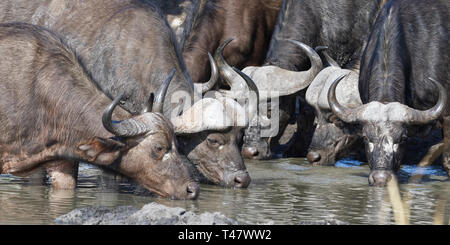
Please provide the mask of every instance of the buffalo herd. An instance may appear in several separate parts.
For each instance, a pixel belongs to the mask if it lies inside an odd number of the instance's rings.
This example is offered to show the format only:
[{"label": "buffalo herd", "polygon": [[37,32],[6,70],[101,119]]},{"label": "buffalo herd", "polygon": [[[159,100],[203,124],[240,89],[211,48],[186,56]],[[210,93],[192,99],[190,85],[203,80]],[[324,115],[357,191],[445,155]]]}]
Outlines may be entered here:
[{"label": "buffalo herd", "polygon": [[131,179],[157,195],[172,199],[198,199],[200,182],[234,188],[247,188],[252,180],[243,159],[267,159],[285,157],[305,157],[312,165],[333,165],[343,157],[352,157],[369,164],[368,183],[372,186],[385,186],[395,175],[402,163],[409,164],[415,153],[420,158],[434,147],[418,143],[422,151],[408,152],[411,137],[427,138],[432,130],[438,130],[443,144],[441,161],[444,169],[450,174],[450,107],[446,106],[450,79],[450,49],[449,40],[450,0],[132,0],[1,0],[0,5],[0,140],[1,147],[0,173],[27,177],[42,168],[46,171],[56,189],[76,188],[79,162],[84,162],[111,170]]}]

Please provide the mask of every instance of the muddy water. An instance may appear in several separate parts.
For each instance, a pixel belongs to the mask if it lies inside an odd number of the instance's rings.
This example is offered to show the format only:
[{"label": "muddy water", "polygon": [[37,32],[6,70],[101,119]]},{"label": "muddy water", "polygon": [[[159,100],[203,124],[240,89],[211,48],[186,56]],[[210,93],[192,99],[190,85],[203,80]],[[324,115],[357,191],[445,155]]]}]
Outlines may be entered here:
[{"label": "muddy water", "polygon": [[[302,159],[282,159],[271,161],[248,161],[247,167],[252,178],[252,182],[248,189],[225,189],[216,186],[202,185],[199,199],[195,201],[174,201],[155,197],[124,179],[102,171],[88,165],[81,165],[78,187],[75,191],[54,191],[47,181],[43,183],[41,178],[20,178],[7,175],[0,175],[0,224],[53,224],[53,219],[78,207],[94,206],[98,205],[111,207],[129,205],[139,208],[148,203],[155,202],[174,207],[180,207],[199,213],[206,212],[220,212],[241,222],[256,224],[297,224],[301,222],[332,220],[354,224],[394,224],[394,219],[387,189],[370,187],[367,182],[368,166],[357,166],[352,162],[341,161],[334,167],[311,166]],[[414,170],[414,166],[406,166],[399,172],[400,191],[404,198],[408,197],[407,203],[410,207],[410,224],[432,224],[436,216],[449,225],[450,207],[450,182],[441,167],[432,167],[426,170],[421,182],[414,184],[407,183]]]}]

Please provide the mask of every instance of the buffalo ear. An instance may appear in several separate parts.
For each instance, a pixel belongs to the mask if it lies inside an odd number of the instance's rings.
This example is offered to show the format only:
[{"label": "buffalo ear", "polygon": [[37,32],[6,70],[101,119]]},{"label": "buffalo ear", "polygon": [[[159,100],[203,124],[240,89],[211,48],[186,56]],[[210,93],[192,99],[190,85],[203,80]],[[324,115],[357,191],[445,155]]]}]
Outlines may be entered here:
[{"label": "buffalo ear", "polygon": [[77,147],[77,153],[79,154],[80,158],[91,163],[103,165],[110,165],[119,157],[121,152],[127,149],[126,145],[119,141],[111,139],[107,139],[95,137],[87,141],[80,143]]}]

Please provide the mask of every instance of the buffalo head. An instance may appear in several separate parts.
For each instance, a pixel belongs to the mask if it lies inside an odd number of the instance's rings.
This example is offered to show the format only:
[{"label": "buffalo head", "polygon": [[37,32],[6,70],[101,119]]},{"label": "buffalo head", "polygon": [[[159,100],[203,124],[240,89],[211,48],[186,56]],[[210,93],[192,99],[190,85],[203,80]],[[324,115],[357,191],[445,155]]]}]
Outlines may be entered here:
[{"label": "buffalo head", "polygon": [[148,111],[154,112],[147,112],[135,117],[120,121],[112,121],[112,115],[114,110],[124,95],[117,97],[105,111],[102,118],[103,125],[106,130],[116,136],[108,139],[100,138],[91,139],[78,145],[78,154],[89,161],[111,166],[115,170],[133,179],[151,191],[161,196],[177,199],[197,199],[199,192],[199,188],[197,184],[193,179],[186,164],[178,152],[173,126],[169,120],[162,115],[162,103],[169,84],[175,72],[172,72],[171,76],[165,81],[155,97],[155,103],[151,102]]},{"label": "buffalo head", "polygon": [[[219,76],[219,72],[215,61],[211,55],[209,55],[210,62],[212,67],[212,76],[209,82],[202,84],[195,84],[195,91],[200,94],[205,94],[203,98],[198,100],[189,108],[185,110],[179,115],[174,115],[171,119],[175,127],[175,131],[183,152],[198,171],[209,182],[227,187],[247,188],[251,180],[242,158],[239,145],[243,130],[248,124],[248,120],[244,107],[235,100],[216,91],[212,90],[216,83]],[[247,77],[243,78],[249,83],[253,82]],[[246,75],[237,70],[235,71],[242,76]],[[177,98],[177,96],[172,96],[172,98]]]},{"label": "buffalo head", "polygon": [[364,139],[366,155],[371,171],[369,175],[369,185],[384,186],[392,177],[393,173],[399,169],[405,152],[406,142],[408,135],[407,128],[411,125],[424,125],[430,123],[438,118],[443,111],[446,104],[447,98],[446,89],[437,81],[430,79],[439,92],[439,97],[435,106],[425,111],[416,110],[398,102],[384,103],[374,101],[360,106],[356,108],[349,108],[342,105],[336,100],[336,88],[338,84],[345,76],[340,76],[332,85],[329,90],[328,97],[329,104],[334,114],[347,123],[362,125],[362,134]]},{"label": "buffalo head", "polygon": [[[244,141],[242,153],[245,158],[254,159],[267,159],[271,157],[270,144],[270,139],[278,134],[279,111],[277,110],[279,97],[291,95],[308,87],[316,75],[322,68],[322,63],[318,54],[311,48],[303,43],[292,40],[285,40],[293,43],[302,49],[310,59],[311,63],[311,68],[307,71],[296,72],[287,70],[274,66],[252,67],[247,67],[241,71],[248,76],[254,83],[255,88],[258,92],[256,104],[255,108],[249,108],[249,110],[254,110],[253,117],[249,117],[251,124],[245,131]],[[222,55],[223,49],[234,39],[228,39],[218,49],[216,53],[217,62],[222,76],[230,88],[230,90],[218,90],[226,96],[241,99],[246,97],[246,88],[248,83],[227,64]],[[264,114],[259,112],[259,108],[265,106],[270,113]],[[260,134],[263,129],[266,133],[264,135]],[[270,104],[270,109],[266,107]]]},{"label": "buffalo head", "polygon": [[[333,59],[324,51],[322,52],[324,64],[329,65],[318,74],[310,85],[306,92],[306,101],[314,108],[316,116],[315,121],[315,128],[314,132],[307,156],[307,160],[316,165],[334,165],[338,159],[355,153],[359,153],[361,138],[356,131],[353,125],[347,124],[334,115],[329,105],[327,98],[328,89],[336,78],[342,75],[346,75],[344,79],[337,88],[337,98],[340,103],[350,107],[358,106],[362,104],[359,94],[358,87],[358,80],[359,74],[353,70],[341,69]],[[326,47],[317,47],[316,50],[321,49],[326,49]]]},{"label": "buffalo head", "polygon": [[219,98],[205,98],[196,103],[187,111],[177,118],[172,120],[175,126],[175,131],[185,154],[200,173],[210,182],[227,187],[237,187],[244,188],[248,186],[250,182],[250,177],[247,171],[239,150],[238,145],[242,129],[246,124],[244,116],[244,111],[238,103],[231,99],[223,97]]}]

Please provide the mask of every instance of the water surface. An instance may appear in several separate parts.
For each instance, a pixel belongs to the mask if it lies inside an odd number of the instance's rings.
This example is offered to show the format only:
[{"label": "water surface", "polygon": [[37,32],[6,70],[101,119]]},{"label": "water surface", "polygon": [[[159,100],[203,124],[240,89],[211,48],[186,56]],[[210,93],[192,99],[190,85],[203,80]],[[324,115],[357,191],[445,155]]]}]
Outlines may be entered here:
[{"label": "water surface", "polygon": [[[256,224],[296,224],[307,221],[336,220],[353,224],[395,224],[387,189],[369,187],[367,180],[369,171],[368,167],[357,162],[344,160],[332,167],[312,166],[303,159],[279,159],[268,161],[248,161],[246,164],[252,180],[248,189],[226,189],[211,185],[200,185],[200,195],[197,201],[175,201],[156,197],[139,187],[120,177],[105,173],[99,169],[83,163],[80,167],[78,187],[73,191],[54,191],[48,181],[43,183],[41,178],[21,178],[8,175],[0,175],[0,224],[52,224],[55,218],[76,208],[90,206],[105,206],[112,207],[130,205],[139,208],[148,203],[155,202],[173,207],[181,207],[197,213],[208,212],[220,212],[240,222]],[[404,166],[399,174],[400,191],[410,208],[410,224],[431,224],[437,215],[445,224],[449,224],[450,206],[449,194],[450,182],[440,166],[435,166],[422,170],[424,175],[420,183],[408,183],[411,175],[417,170],[414,166]]]}]

